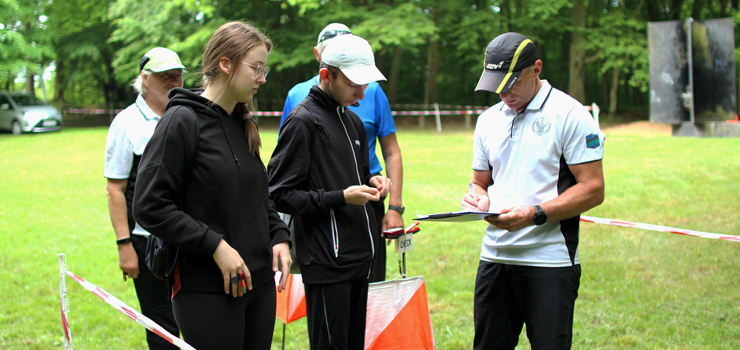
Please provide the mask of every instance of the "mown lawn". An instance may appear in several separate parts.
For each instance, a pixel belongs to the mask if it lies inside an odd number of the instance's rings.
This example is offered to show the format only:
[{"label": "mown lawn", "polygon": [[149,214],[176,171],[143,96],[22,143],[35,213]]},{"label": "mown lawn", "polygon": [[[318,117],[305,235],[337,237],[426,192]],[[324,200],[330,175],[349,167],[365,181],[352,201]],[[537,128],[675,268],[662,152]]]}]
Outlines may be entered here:
[{"label": "mown lawn", "polygon": [[[0,133],[0,349],[46,349],[62,347],[57,253],[67,253],[68,269],[103,288],[131,306],[138,308],[132,282],[123,282],[117,263],[117,253],[107,211],[103,168],[106,128],[69,128],[57,133],[15,136]],[[580,255],[583,268],[579,298],[576,305],[574,349],[740,349],[740,243],[595,224],[582,224]],[[605,203],[586,215],[728,234],[740,235],[737,211],[740,188],[740,139],[675,138],[670,135],[607,133],[604,164],[607,187]],[[484,226],[480,222],[463,224],[421,223],[422,231],[414,237],[414,250],[406,255],[409,275],[425,277],[437,349],[471,349],[473,336],[472,302],[474,281]],[[403,152],[405,177],[404,188],[405,219],[408,224],[416,214],[456,210],[470,179],[472,130],[433,131],[408,128],[399,131],[398,138]],[[67,279],[71,326],[75,349],[145,349],[144,329],[72,281]],[[286,349],[304,349],[308,347],[305,318],[287,326]],[[263,127],[263,158],[267,161],[276,141],[276,130]],[[397,257],[390,245],[387,278],[397,277]],[[277,320],[273,349],[280,349],[283,325]],[[524,335],[518,348],[529,349]]]}]

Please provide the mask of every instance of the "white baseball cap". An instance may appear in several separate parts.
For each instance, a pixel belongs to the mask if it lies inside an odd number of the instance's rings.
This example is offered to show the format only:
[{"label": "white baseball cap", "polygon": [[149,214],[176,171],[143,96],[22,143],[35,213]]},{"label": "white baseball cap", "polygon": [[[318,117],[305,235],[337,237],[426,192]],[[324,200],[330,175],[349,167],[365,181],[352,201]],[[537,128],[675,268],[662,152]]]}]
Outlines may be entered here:
[{"label": "white baseball cap", "polygon": [[339,68],[346,77],[355,84],[361,85],[365,85],[371,82],[381,80],[386,80],[383,74],[379,71],[375,65],[374,56],[370,44],[364,39],[355,35],[349,34],[335,37],[331,40],[326,41],[326,46],[321,55],[321,59],[322,63]]},{"label": "white baseball cap", "polygon": [[162,47],[156,47],[147,52],[142,58],[140,62],[140,70],[149,70],[156,73],[176,69],[185,69],[177,53],[169,49]]}]

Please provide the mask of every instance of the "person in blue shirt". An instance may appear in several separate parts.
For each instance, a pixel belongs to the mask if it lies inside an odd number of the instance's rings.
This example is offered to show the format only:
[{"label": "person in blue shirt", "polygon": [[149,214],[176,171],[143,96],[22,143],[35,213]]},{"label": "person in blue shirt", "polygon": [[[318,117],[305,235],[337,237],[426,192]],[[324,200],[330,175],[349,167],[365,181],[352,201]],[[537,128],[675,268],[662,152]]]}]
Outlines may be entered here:
[{"label": "person in blue shirt", "polygon": [[[369,147],[370,173],[379,174],[383,169],[376,154],[376,145],[379,141],[388,176],[393,184],[390,194],[388,212],[385,212],[384,201],[373,202],[375,215],[378,228],[384,230],[393,228],[404,227],[403,214],[405,210],[402,200],[403,170],[401,151],[397,141],[395,125],[387,97],[377,82],[370,82],[364,92],[365,98],[349,108],[357,114],[363,122],[367,135]],[[293,109],[308,96],[310,88],[320,82],[318,75],[306,81],[296,85],[290,90],[286,99],[280,123],[281,127]],[[327,41],[339,35],[351,34],[350,30],[346,25],[339,23],[331,23],[320,32],[314,53],[318,63]],[[376,249],[369,282],[385,281],[386,259],[386,249]],[[386,247],[378,231],[375,243],[375,247]]]}]

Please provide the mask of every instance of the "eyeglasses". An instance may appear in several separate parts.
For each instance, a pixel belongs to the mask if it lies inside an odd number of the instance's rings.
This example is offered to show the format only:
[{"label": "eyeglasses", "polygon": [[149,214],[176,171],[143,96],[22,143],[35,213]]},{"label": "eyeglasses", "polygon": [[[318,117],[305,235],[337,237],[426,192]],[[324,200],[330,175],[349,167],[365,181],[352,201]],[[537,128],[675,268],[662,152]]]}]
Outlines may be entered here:
[{"label": "eyeglasses", "polygon": [[320,43],[324,41],[335,37],[339,35],[342,35],[351,34],[351,32],[346,30],[328,30],[324,32],[319,40],[319,44]]},{"label": "eyeglasses", "polygon": [[176,69],[172,70],[166,71],[153,74],[157,76],[163,80],[182,79],[183,74],[182,70]]},{"label": "eyeglasses", "polygon": [[266,66],[261,64],[257,65],[256,66],[247,62],[242,61],[242,64],[243,63],[253,68],[254,68],[255,72],[254,76],[255,80],[261,76],[267,77],[269,73],[270,68]]}]

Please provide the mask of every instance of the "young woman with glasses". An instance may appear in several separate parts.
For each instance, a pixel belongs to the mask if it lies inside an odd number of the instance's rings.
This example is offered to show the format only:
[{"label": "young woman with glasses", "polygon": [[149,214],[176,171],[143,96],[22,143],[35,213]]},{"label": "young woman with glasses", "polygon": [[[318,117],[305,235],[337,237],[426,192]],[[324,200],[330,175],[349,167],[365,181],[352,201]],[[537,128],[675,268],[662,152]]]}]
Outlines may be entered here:
[{"label": "young woman with glasses", "polygon": [[153,234],[179,247],[180,254],[171,283],[173,295],[173,312],[186,342],[198,349],[269,349],[274,328],[276,297],[274,277],[280,263],[283,273],[278,290],[283,291],[291,263],[289,251],[289,231],[274,209],[274,204],[268,197],[266,170],[259,154],[261,143],[257,126],[249,114],[252,98],[266,81],[268,55],[272,46],[270,39],[250,24],[242,22],[229,22],[219,28],[207,44],[203,60],[203,91],[172,89],[167,109],[143,156],[134,201],[134,214],[139,224]]}]

